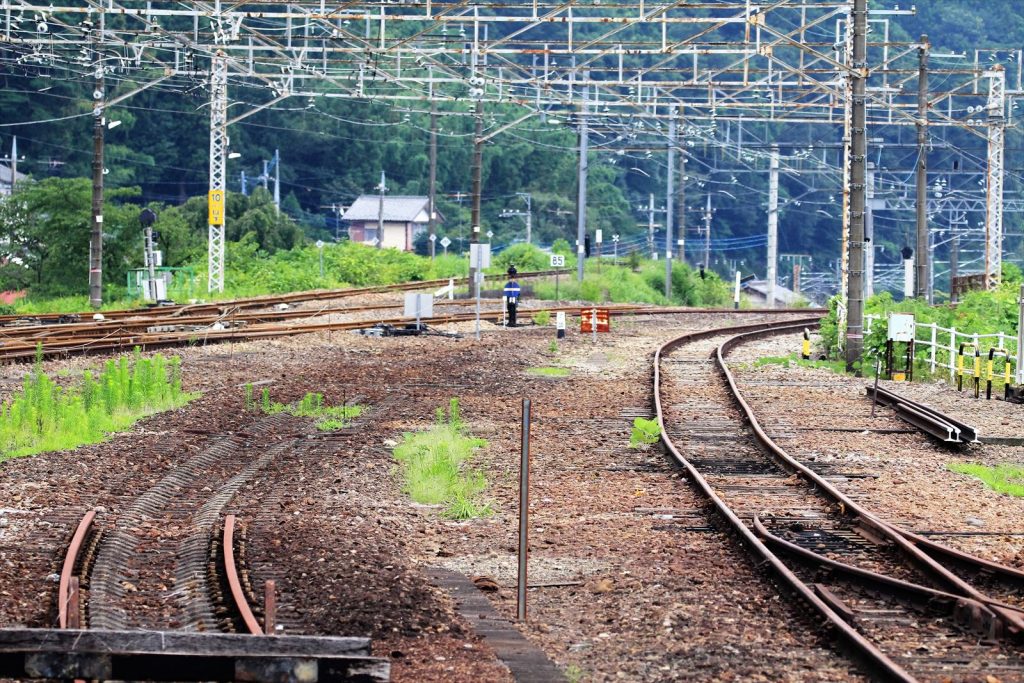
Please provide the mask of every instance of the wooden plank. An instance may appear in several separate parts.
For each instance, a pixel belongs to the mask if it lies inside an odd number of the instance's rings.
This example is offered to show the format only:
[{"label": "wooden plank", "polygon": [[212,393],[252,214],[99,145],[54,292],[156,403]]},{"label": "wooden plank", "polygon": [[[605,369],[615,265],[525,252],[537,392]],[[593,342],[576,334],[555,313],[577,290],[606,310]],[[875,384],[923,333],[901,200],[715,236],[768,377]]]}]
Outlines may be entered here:
[{"label": "wooden plank", "polygon": [[71,652],[125,654],[205,655],[222,657],[255,655],[292,657],[301,655],[334,656],[344,655],[357,656],[370,654],[370,639],[360,637],[302,636],[264,636],[258,637],[242,634],[212,633],[199,633],[179,631],[138,631],[0,628],[0,653],[33,652]]}]

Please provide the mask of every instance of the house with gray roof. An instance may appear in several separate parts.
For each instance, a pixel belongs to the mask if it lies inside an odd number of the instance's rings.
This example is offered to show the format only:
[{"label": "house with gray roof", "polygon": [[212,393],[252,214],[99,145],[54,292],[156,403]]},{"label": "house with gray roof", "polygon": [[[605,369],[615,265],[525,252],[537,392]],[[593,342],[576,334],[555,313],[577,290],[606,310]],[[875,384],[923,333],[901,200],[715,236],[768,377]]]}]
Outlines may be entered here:
[{"label": "house with gray roof", "polygon": [[[385,196],[383,204],[383,247],[395,248],[405,251],[412,251],[416,237],[428,229],[429,217],[429,198],[424,196]],[[378,236],[381,213],[380,195],[360,195],[340,218],[348,223],[348,234],[351,241],[372,244]],[[438,221],[442,220],[441,214],[436,214]]]}]

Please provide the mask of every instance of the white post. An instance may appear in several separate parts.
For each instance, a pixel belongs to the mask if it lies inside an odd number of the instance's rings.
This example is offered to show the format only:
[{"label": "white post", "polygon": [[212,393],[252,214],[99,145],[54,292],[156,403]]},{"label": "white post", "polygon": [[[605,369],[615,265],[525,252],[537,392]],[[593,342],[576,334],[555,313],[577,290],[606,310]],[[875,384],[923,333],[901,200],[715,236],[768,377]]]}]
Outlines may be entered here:
[{"label": "white post", "polygon": [[734,302],[734,308],[737,309],[739,308],[740,295],[741,273],[738,269],[735,275]]},{"label": "white post", "polygon": [[955,372],[956,368],[955,361],[957,353],[957,346],[956,341],[957,333],[955,327],[951,327],[950,332],[949,361],[949,367],[951,379],[955,376]]},{"label": "white post", "polygon": [[778,230],[779,164],[780,160],[778,147],[774,144],[771,151],[770,166],[768,212],[767,265],[767,288],[768,308],[772,309],[776,307],[777,252]]},{"label": "white post", "polygon": [[904,295],[907,300],[914,297],[914,259],[904,259]]},{"label": "white post", "polygon": [[934,374],[936,367],[937,343],[937,332],[938,324],[933,322],[931,330],[930,364],[932,373]]}]

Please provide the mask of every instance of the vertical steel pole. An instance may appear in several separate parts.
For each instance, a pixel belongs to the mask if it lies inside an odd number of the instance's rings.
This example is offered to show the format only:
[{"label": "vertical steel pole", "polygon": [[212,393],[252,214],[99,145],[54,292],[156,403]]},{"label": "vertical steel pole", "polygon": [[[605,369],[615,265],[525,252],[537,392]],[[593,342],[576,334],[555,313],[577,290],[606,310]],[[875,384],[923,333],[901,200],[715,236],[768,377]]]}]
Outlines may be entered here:
[{"label": "vertical steel pole", "polygon": [[[430,125],[430,144],[429,157],[430,168],[429,172],[428,227],[429,236],[436,237],[436,185],[437,163],[437,103],[432,98],[431,102]],[[432,261],[435,257],[436,247],[436,239],[428,239],[429,247],[429,254]]]},{"label": "vertical steel pole", "polygon": [[671,302],[672,284],[672,267],[673,247],[672,240],[675,199],[674,194],[676,130],[675,108],[669,110],[668,135],[666,197],[666,217],[665,272],[665,297]]},{"label": "vertical steel pole", "polygon": [[[482,171],[483,139],[483,100],[477,100],[475,111],[475,121],[474,144],[472,160],[472,178],[471,233],[470,244],[479,244],[481,216]],[[475,283],[477,279],[477,269],[471,266],[469,274],[471,283]]]},{"label": "vertical steel pole", "polygon": [[[218,50],[211,59],[210,130],[209,186],[211,194],[216,191],[226,192],[226,160],[228,143],[227,128],[227,84],[228,68],[224,51]],[[208,223],[208,292],[224,291],[225,232],[226,215],[219,225]]]},{"label": "vertical steel pole", "polygon": [[[685,144],[679,144],[678,184],[679,188],[676,197],[676,204],[677,208],[675,216],[678,249],[677,257],[681,265],[686,265],[685,252],[685,242],[687,225],[686,216],[685,190],[686,184],[686,157]],[[677,140],[681,137],[683,142],[685,141],[685,126],[684,124],[682,137],[677,132]],[[684,120],[679,122],[683,124]]]},{"label": "vertical steel pole", "polygon": [[377,249],[383,249],[384,232],[384,197],[386,190],[386,184],[385,171],[382,169],[380,183],[378,187],[379,193],[378,228],[378,236]]},{"label": "vertical steel pole", "polygon": [[648,244],[648,251],[651,255],[651,259],[655,258],[654,229],[654,194],[649,192],[648,217],[648,236],[647,240]]},{"label": "vertical steel pole", "polygon": [[778,210],[779,188],[779,171],[780,155],[778,145],[773,145],[771,150],[770,163],[769,191],[768,208],[767,266],[767,273],[766,271],[768,308],[772,309],[776,308],[776,290],[778,250]]},{"label": "vertical steel pole", "polygon": [[100,31],[94,27],[93,42],[94,93],[99,94],[93,108],[93,136],[92,185],[92,216],[90,240],[89,285],[91,307],[99,309],[102,305],[103,223],[104,203],[103,199],[104,181],[103,173],[104,165],[104,130],[105,97],[104,68],[99,49]]},{"label": "vertical steel pole", "polygon": [[916,233],[915,286],[913,295],[917,298],[923,298],[931,302],[928,298],[928,273],[931,256],[928,247],[928,232],[927,209],[928,196],[927,175],[928,119],[928,70],[929,44],[927,35],[922,35],[918,53],[919,62],[918,79],[918,119],[916,124],[917,134],[916,193]]},{"label": "vertical steel pole", "polygon": [[868,0],[854,0],[853,9],[852,61],[850,65],[854,72],[851,91],[850,142],[850,205],[849,281],[847,295],[846,363],[848,371],[853,371],[855,362],[859,361],[863,348],[864,280],[864,230],[867,147],[866,114],[866,90],[869,71],[867,56]]},{"label": "vertical steel pole", "polygon": [[531,399],[522,399],[522,426],[521,459],[519,496],[519,535],[518,558],[517,603],[517,620],[526,622],[527,616],[528,553],[529,549],[528,535],[529,513],[529,475]]},{"label": "vertical steel pole", "polygon": [[586,227],[587,185],[589,167],[588,160],[588,132],[587,109],[588,87],[584,86],[582,90],[583,101],[581,106],[579,126],[579,156],[578,179],[577,218],[577,281],[582,282],[584,278],[584,270]]},{"label": "vertical steel pole", "polygon": [[989,289],[995,288],[1001,280],[1001,269],[1003,234],[1003,205],[1005,138],[1005,116],[1006,74],[1002,65],[997,64],[991,71],[986,73],[990,81],[990,88],[987,107],[988,115],[988,160],[986,189],[987,205],[986,215],[985,286]]},{"label": "vertical steel pole", "polygon": [[713,215],[710,192],[707,196],[705,213],[704,214],[705,229],[704,242],[704,256],[703,261],[704,269],[707,270],[709,266],[710,242],[710,236],[711,224]]}]

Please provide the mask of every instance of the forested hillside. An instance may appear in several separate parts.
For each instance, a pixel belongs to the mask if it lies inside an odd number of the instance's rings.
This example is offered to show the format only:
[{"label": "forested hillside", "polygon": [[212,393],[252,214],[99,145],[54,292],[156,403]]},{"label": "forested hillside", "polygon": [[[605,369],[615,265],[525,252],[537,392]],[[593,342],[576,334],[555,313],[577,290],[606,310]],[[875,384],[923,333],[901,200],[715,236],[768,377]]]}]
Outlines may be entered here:
[{"label": "forested hillside", "polygon": [[[231,151],[242,155],[229,163],[228,191],[239,195],[244,172],[250,197],[236,197],[229,208],[229,238],[237,239],[250,232],[266,251],[288,247],[305,238],[333,238],[338,212],[360,194],[373,192],[383,170],[391,194],[426,194],[428,182],[429,104],[398,108],[355,100],[290,98],[231,127]],[[690,262],[702,260],[703,212],[709,193],[714,207],[710,265],[724,273],[733,267],[764,276],[764,246],[755,239],[748,245],[736,238],[763,236],[766,224],[767,168],[764,154],[749,155],[744,151],[780,141],[785,155],[813,157],[837,172],[812,176],[784,173],[781,184],[780,252],[802,260],[807,271],[834,272],[839,254],[841,127],[720,122],[711,129],[705,124],[688,132],[685,224]],[[187,94],[152,88],[107,111],[108,119],[122,122],[106,133],[106,182],[111,203],[157,206],[169,265],[181,265],[201,260],[205,237],[204,197],[208,180],[208,88],[199,80]],[[575,239],[577,136],[573,126],[535,118],[491,138],[484,152],[483,222],[500,245],[524,238],[523,221],[501,216],[503,211],[526,209],[518,193],[531,193],[534,241],[549,244],[558,238]],[[11,69],[0,73],[0,149],[9,154],[13,135],[17,137],[20,170],[36,180],[89,177],[92,154],[91,85],[86,81],[49,77],[25,77]],[[978,48],[1024,44],[1024,19],[1015,0],[933,0],[918,4],[916,16],[889,16],[892,40],[912,40],[927,32],[934,47],[933,68],[968,63]],[[658,210],[665,205],[665,154],[616,150],[597,137],[590,156],[587,227],[637,243],[646,231],[648,197],[652,193]],[[438,175],[443,229],[459,247],[468,236],[473,121],[466,103],[441,106]],[[930,163],[934,170],[955,169],[964,176],[949,183],[977,184],[985,157],[985,141],[962,131],[935,128]],[[889,177],[912,177],[914,128],[889,126],[873,130],[873,157],[892,193],[901,191]],[[48,211],[45,220],[8,207],[4,238],[17,243],[28,229],[39,243],[54,244],[47,231],[71,231],[76,217]],[[66,270],[47,276],[55,255],[36,251],[29,260],[30,273],[5,268],[0,273],[0,289],[33,284],[59,293]],[[913,215],[890,213],[876,219],[879,263],[892,262],[913,233]],[[274,151],[279,149],[283,218],[266,211],[268,195],[252,191]],[[36,199],[65,193],[61,211],[88,211],[88,186],[84,183],[38,189]],[[1013,129],[1007,137],[1007,194],[1015,196],[1019,188],[1021,136]],[[113,273],[123,273],[140,237],[126,225],[122,245],[111,250]],[[505,104],[486,112],[485,131],[514,119],[520,110]],[[62,235],[68,243],[59,258],[75,264],[88,239]],[[1009,259],[1022,257],[1019,237],[1008,241]],[[1007,233],[1020,234],[1018,215],[1007,215]],[[240,88],[234,98],[243,104],[249,94]],[[892,9],[892,3],[875,3],[879,9]],[[779,275],[789,275],[784,259]]]}]

